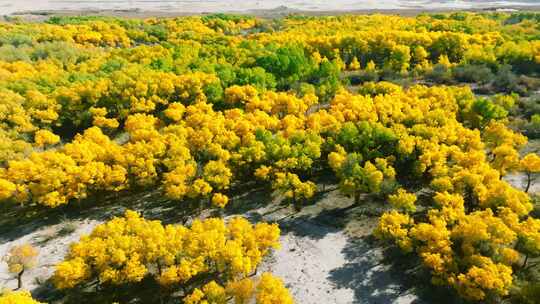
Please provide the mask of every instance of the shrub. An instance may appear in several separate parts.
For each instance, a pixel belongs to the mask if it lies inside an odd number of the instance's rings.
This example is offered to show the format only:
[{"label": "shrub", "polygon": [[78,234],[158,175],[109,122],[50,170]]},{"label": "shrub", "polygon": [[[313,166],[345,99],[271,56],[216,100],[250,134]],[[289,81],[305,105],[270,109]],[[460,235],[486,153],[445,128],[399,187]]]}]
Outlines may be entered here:
[{"label": "shrub", "polygon": [[520,86],[517,75],[512,71],[511,66],[503,65],[497,72],[495,76],[493,84],[496,90],[500,92],[505,92],[509,93],[513,92],[522,95],[526,93],[526,89]]},{"label": "shrub", "polygon": [[365,82],[376,82],[379,80],[379,76],[377,72],[375,71],[362,71],[350,76],[350,81],[351,85],[357,85],[361,84]]},{"label": "shrub", "polygon": [[461,65],[455,67],[452,71],[452,75],[457,81],[471,83],[478,83],[483,84],[488,83],[492,81],[494,76],[491,70],[487,66],[481,65]]},{"label": "shrub", "polygon": [[536,95],[531,97],[521,99],[519,105],[520,112],[527,118],[529,118],[535,114],[536,114],[540,113],[540,95]]},{"label": "shrub", "polygon": [[448,83],[446,84],[452,83],[452,74],[450,69],[446,66],[442,64],[436,64],[431,71],[426,73],[426,79],[430,80],[436,83]]}]

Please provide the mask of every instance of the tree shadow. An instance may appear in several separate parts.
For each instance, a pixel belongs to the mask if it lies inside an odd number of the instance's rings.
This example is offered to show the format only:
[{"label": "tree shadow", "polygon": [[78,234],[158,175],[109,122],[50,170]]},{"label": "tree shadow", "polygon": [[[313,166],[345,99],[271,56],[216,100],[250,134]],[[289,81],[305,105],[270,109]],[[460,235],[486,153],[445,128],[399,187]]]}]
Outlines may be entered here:
[{"label": "tree shadow", "polygon": [[383,213],[387,208],[381,202],[367,195],[365,196],[360,204],[354,204],[354,199],[343,196],[336,187],[333,187],[324,192],[318,192],[311,203],[307,205],[299,212],[283,219],[279,221],[280,226],[285,233],[291,233],[299,237],[306,237],[312,239],[323,239],[327,234],[341,231],[347,228],[350,223],[371,222],[376,217]]},{"label": "tree shadow", "polygon": [[[240,190],[233,190],[230,196],[230,201],[226,208],[222,211],[224,216],[231,216],[242,215],[252,222],[259,221],[262,216],[259,210],[277,201],[275,199],[272,195],[272,191],[268,187],[256,186],[248,190],[238,191]],[[287,207],[283,204],[277,202],[276,207]]]},{"label": "tree shadow", "polygon": [[326,209],[321,211],[315,215],[308,214],[299,216],[288,217],[281,220],[279,224],[283,234],[290,233],[298,237],[304,237],[316,240],[321,239],[330,233],[334,233],[342,230],[350,219],[346,214],[355,206],[350,206],[346,207],[333,209]]},{"label": "tree shadow", "polygon": [[147,190],[139,192],[124,192],[101,195],[78,202],[73,202],[66,205],[55,208],[49,208],[41,206],[20,206],[9,204],[3,204],[0,208],[0,242],[9,242],[46,227],[59,224],[66,221],[92,220],[101,221],[105,221],[110,219],[115,216],[120,216],[128,209],[139,211],[144,216],[149,219],[159,219],[166,223],[174,222],[180,216],[184,216],[187,208],[180,208],[178,203],[165,198],[159,190]]},{"label": "tree shadow", "polygon": [[[254,183],[249,183],[244,185],[238,185],[230,190],[231,204],[224,210],[218,210],[214,208],[210,208],[209,199],[185,199],[181,201],[176,201],[168,199],[160,188],[150,189],[136,189],[115,193],[97,193],[90,198],[79,201],[73,201],[55,208],[50,208],[39,205],[0,204],[0,243],[5,243],[15,240],[39,230],[65,222],[72,221],[93,220],[101,222],[109,220],[115,216],[122,216],[127,209],[139,211],[144,218],[152,220],[159,220],[164,224],[185,224],[198,217],[243,215],[255,222],[259,219],[259,215],[254,211],[274,202],[270,190]],[[62,235],[50,235],[46,240],[40,241],[41,245]]]},{"label": "tree shadow", "polygon": [[[242,215],[255,222],[269,217],[260,214],[260,209],[271,205],[275,206],[275,210],[285,209],[289,206],[284,200],[274,197],[270,188],[255,182],[250,181],[245,183],[236,185],[227,191],[231,201],[225,210],[219,210],[206,208],[204,199],[187,199],[180,201],[169,200],[160,188],[145,189],[139,188],[118,192],[106,192],[96,193],[89,198],[78,201],[72,201],[67,204],[52,208],[42,206],[37,204],[23,205],[12,203],[0,204],[0,242],[9,242],[46,227],[59,224],[65,221],[89,220],[106,221],[115,216],[121,216],[128,209],[140,212],[142,216],[148,219],[159,219],[165,224],[179,223],[184,224],[197,217]],[[327,191],[318,193],[308,205],[316,203]],[[325,179],[326,183],[332,182],[326,177],[317,177]],[[269,221],[275,221],[271,217]]]},{"label": "tree shadow", "polygon": [[181,302],[181,298],[174,294],[161,289],[154,279],[147,277],[140,282],[127,284],[102,286],[98,289],[95,284],[89,284],[85,286],[63,291],[54,288],[51,279],[42,284],[32,292],[34,299],[48,303],[77,304],[81,303],[90,304],[131,303],[177,303]]},{"label": "tree shadow", "polygon": [[350,238],[347,245],[342,251],[347,261],[342,267],[332,270],[329,275],[329,279],[339,288],[348,288],[354,291],[354,303],[372,304],[403,303],[426,304],[430,303],[447,304],[456,304],[461,303],[452,291],[448,289],[431,285],[429,275],[421,265],[419,260],[414,254],[404,255],[394,248],[382,248],[378,242],[374,240],[372,236],[357,238]]}]

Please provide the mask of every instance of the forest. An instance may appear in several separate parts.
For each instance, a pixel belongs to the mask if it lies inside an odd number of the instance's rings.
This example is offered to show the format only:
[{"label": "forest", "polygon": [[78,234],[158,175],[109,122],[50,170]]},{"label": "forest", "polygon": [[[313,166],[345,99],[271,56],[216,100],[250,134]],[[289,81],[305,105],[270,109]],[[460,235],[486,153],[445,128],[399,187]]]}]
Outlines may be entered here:
[{"label": "forest", "polygon": [[[258,267],[280,248],[284,228],[276,221],[261,220],[248,215],[250,206],[241,196],[256,188],[272,204],[293,214],[318,204],[317,200],[333,188],[350,207],[368,206],[366,215],[376,223],[369,233],[370,242],[392,252],[392,260],[406,261],[417,269],[414,276],[451,303],[539,303],[540,295],[540,108],[540,12],[493,13],[455,12],[408,17],[381,14],[332,16],[293,15],[272,19],[227,14],[145,19],[98,16],[53,16],[37,22],[11,17],[0,23],[0,241],[6,245],[0,280],[0,304],[61,303],[311,304],[295,297],[294,284]],[[68,244],[59,255],[48,278],[28,277],[45,253],[38,243],[24,237],[27,225],[68,215],[92,218],[93,208],[111,208],[99,223]],[[151,199],[134,205],[122,200]],[[65,226],[61,233],[72,233],[76,228]],[[358,299],[356,303],[387,303]],[[240,207],[244,213],[230,215]],[[13,232],[22,239],[14,243]]]}]

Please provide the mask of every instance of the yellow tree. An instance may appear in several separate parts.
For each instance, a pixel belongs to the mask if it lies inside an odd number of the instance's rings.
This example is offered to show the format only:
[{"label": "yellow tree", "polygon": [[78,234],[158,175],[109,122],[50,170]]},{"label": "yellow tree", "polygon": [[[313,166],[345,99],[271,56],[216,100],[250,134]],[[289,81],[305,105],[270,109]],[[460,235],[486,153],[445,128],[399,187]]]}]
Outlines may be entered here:
[{"label": "yellow tree", "polygon": [[296,204],[301,202],[312,197],[315,193],[316,189],[316,185],[310,181],[302,182],[296,174],[288,172],[277,172],[275,175],[275,179],[272,184],[272,187],[276,190],[281,193],[287,198],[292,200]]},{"label": "yellow tree", "polygon": [[33,299],[29,291],[18,291],[14,292],[10,291],[0,291],[0,304],[43,304]]},{"label": "yellow tree", "polygon": [[3,259],[8,266],[8,268],[11,273],[16,275],[17,281],[17,290],[22,288],[22,277],[25,272],[30,269],[35,267],[37,264],[38,250],[29,244],[23,244],[21,245],[17,245],[10,248],[7,254]]},{"label": "yellow tree", "polygon": [[340,180],[340,187],[341,191],[354,197],[355,204],[360,203],[360,195],[363,193],[380,193],[384,181],[393,182],[395,175],[395,170],[388,163],[385,159],[377,158],[373,162],[367,161],[362,164],[362,156],[357,153],[350,153],[345,158],[341,158],[338,154],[329,154],[329,160],[333,168]]},{"label": "yellow tree", "polygon": [[280,279],[275,277],[269,273],[263,273],[260,278],[254,279],[248,278],[228,283],[226,287],[223,287],[214,281],[212,281],[201,288],[197,288],[188,296],[184,299],[184,303],[189,304],[202,304],[206,303],[223,304],[230,303],[230,298],[232,298],[235,304],[245,304],[249,303],[264,304],[294,304],[293,298]]},{"label": "yellow tree", "polygon": [[395,194],[391,194],[388,198],[389,202],[394,208],[407,211],[410,212],[414,212],[416,209],[415,203],[417,199],[416,195],[413,193],[408,193],[405,189],[399,188]]},{"label": "yellow tree", "polygon": [[59,142],[60,141],[60,137],[51,132],[47,130],[37,130],[34,136],[34,141],[36,146],[39,147],[45,147],[49,145],[53,145]]},{"label": "yellow tree", "polygon": [[522,171],[526,174],[527,178],[526,186],[524,191],[527,193],[533,181],[537,178],[540,173],[540,156],[535,153],[529,153],[522,158],[519,163],[520,169]]},{"label": "yellow tree", "polygon": [[90,235],[82,237],[80,241],[72,245],[65,260],[57,265],[53,278],[54,285],[61,289],[68,289],[98,280],[99,284],[116,285],[141,282],[146,277],[152,278],[167,291],[174,292],[179,288],[184,291],[183,295],[188,303],[198,303],[206,298],[219,298],[218,303],[225,303],[229,297],[223,287],[248,278],[256,269],[271,249],[279,247],[279,228],[274,224],[260,223],[253,225],[243,218],[234,218],[225,223],[222,219],[214,218],[203,220],[195,220],[190,227],[178,225],[163,225],[158,221],[146,220],[134,211],[127,211],[123,217],[118,217],[96,227]]},{"label": "yellow tree", "polygon": [[360,70],[361,68],[360,62],[359,62],[357,57],[355,56],[350,63],[348,67],[348,69],[353,71]]}]

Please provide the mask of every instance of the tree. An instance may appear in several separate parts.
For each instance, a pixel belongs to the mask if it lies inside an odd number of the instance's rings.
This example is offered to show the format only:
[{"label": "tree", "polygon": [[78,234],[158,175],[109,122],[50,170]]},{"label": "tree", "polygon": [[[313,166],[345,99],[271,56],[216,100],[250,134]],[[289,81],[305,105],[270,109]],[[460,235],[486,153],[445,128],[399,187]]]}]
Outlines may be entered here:
[{"label": "tree", "polygon": [[494,148],[491,152],[493,156],[492,164],[493,168],[499,170],[501,176],[505,175],[510,171],[516,171],[519,167],[519,155],[518,151],[511,146],[506,144]]},{"label": "tree", "polygon": [[51,132],[47,130],[39,130],[35,133],[34,137],[34,141],[37,147],[44,147],[49,145],[53,145],[59,142],[60,141],[60,137]]},{"label": "tree", "polygon": [[364,95],[368,95],[374,97],[378,95],[385,94],[390,94],[392,93],[401,91],[401,87],[397,85],[390,82],[382,81],[378,82],[367,82],[360,86],[358,90],[358,93]]},{"label": "tree", "polygon": [[92,107],[88,110],[92,113],[93,120],[92,124],[95,126],[103,128],[115,129],[119,127],[119,122],[114,118],[106,118],[107,113],[107,109],[103,107],[99,108],[96,108]]},{"label": "tree", "polygon": [[304,49],[300,46],[283,46],[267,55],[256,58],[256,64],[274,75],[278,81],[278,88],[287,89],[294,83],[303,80],[313,70],[314,65],[310,57],[306,55]]},{"label": "tree", "polygon": [[18,291],[14,292],[10,291],[5,291],[7,292],[0,292],[0,304],[44,304],[33,299],[29,291]]},{"label": "tree", "polygon": [[357,57],[355,56],[350,63],[348,67],[348,69],[353,71],[360,70],[361,68],[360,62],[359,62]]},{"label": "tree", "polygon": [[328,155],[331,157],[334,168],[340,180],[340,187],[341,191],[354,197],[355,204],[359,204],[361,193],[379,193],[384,180],[392,181],[395,176],[395,172],[393,168],[389,166],[386,160],[379,158],[375,159],[374,164],[370,161],[362,162],[363,159],[361,155],[357,153],[350,153],[341,162],[335,154]]},{"label": "tree", "polygon": [[466,299],[476,301],[480,301],[485,299],[488,297],[488,293],[504,296],[508,295],[510,287],[512,283],[512,271],[510,267],[499,263],[494,263],[488,258],[478,256],[473,257],[474,265],[464,274],[460,274],[457,279],[458,292]]},{"label": "tree", "polygon": [[404,189],[400,188],[395,194],[389,195],[388,199],[390,204],[394,207],[394,208],[403,210],[409,212],[414,212],[416,209],[415,203],[417,199],[416,195],[413,193],[409,193]]},{"label": "tree", "polygon": [[414,47],[412,51],[412,62],[417,65],[421,65],[426,63],[426,61],[428,58],[429,54],[425,49],[425,48],[419,45],[419,46]]},{"label": "tree", "polygon": [[411,55],[410,48],[405,45],[396,45],[393,50],[392,50],[387,62],[388,66],[394,71],[401,73],[406,73],[410,66]]},{"label": "tree", "polygon": [[409,233],[410,228],[414,225],[414,221],[409,215],[400,213],[394,210],[385,213],[379,218],[379,223],[377,227],[374,232],[374,235],[380,239],[384,239],[393,240],[403,251],[407,252],[411,252],[413,249],[412,239],[410,238]]},{"label": "tree", "polygon": [[293,304],[294,302],[292,297],[280,279],[274,277],[268,273],[263,273],[257,287],[256,299],[256,303],[261,304],[273,304],[277,303],[284,304]]},{"label": "tree", "polygon": [[468,45],[463,35],[458,33],[445,33],[439,36],[432,44],[429,51],[430,51],[433,60],[441,57],[439,56],[446,56],[452,62],[459,62],[463,57],[465,50]]},{"label": "tree", "polygon": [[227,196],[220,193],[215,193],[212,197],[212,204],[220,208],[224,208],[227,204],[229,200]]},{"label": "tree", "polygon": [[17,281],[17,286],[16,290],[21,289],[23,284],[22,279],[23,274],[28,270],[35,267],[37,263],[37,258],[39,253],[38,250],[29,244],[23,244],[11,247],[8,252],[3,258],[4,262],[8,265],[9,272],[16,275]]},{"label": "tree", "polygon": [[[241,280],[248,279],[271,249],[279,246],[279,228],[274,224],[259,223],[253,226],[244,218],[233,218],[226,224],[222,219],[212,218],[204,220],[195,220],[190,227],[178,225],[163,225],[158,221],[146,220],[134,211],[127,211],[123,217],[117,217],[96,227],[90,235],[82,237],[80,241],[72,245],[66,259],[57,265],[52,279],[56,287],[62,289],[68,289],[86,285],[97,279],[99,284],[116,286],[128,283],[139,283],[145,278],[153,279],[163,288],[169,292],[181,290],[185,303],[200,303],[204,299],[218,303],[226,303],[229,296],[224,287]],[[266,285],[261,281],[258,286]]]},{"label": "tree", "polygon": [[234,281],[228,284],[225,288],[213,281],[205,285],[201,289],[196,288],[193,293],[184,299],[184,303],[189,304],[201,304],[206,303],[225,304],[230,302],[229,300],[232,296],[235,304],[246,304],[252,302],[258,304],[272,304],[276,303],[285,304],[293,304],[293,299],[289,292],[284,286],[283,282],[269,273],[263,273],[259,279],[255,280],[246,278],[238,281]]},{"label": "tree", "polygon": [[521,268],[523,269],[528,266],[529,258],[536,258],[540,256],[540,242],[538,242],[540,239],[540,220],[530,217],[526,220],[520,223],[516,216],[511,214],[507,214],[507,217],[512,220],[513,223],[517,224],[517,234],[518,240],[516,244],[516,248],[525,255]]},{"label": "tree", "polygon": [[527,179],[526,185],[524,190],[527,194],[533,181],[537,178],[540,173],[540,155],[533,153],[529,153],[522,158],[519,163],[521,171],[525,172]]},{"label": "tree", "polygon": [[231,183],[232,173],[231,171],[225,163],[221,161],[210,161],[203,167],[203,177],[205,181],[209,183],[212,187],[214,189],[220,190],[227,189]]},{"label": "tree", "polygon": [[0,201],[2,201],[10,199],[14,194],[17,188],[16,185],[9,181],[5,179],[0,178]]},{"label": "tree", "polygon": [[291,199],[294,204],[300,203],[305,200],[311,198],[315,194],[316,186],[312,181],[302,182],[296,174],[288,172],[276,172],[275,175],[275,179],[272,184],[272,187],[279,192],[283,194],[286,198]]},{"label": "tree", "polygon": [[482,128],[486,125],[493,120],[500,120],[507,117],[508,111],[503,107],[497,104],[490,100],[483,98],[479,98],[474,101],[471,109],[472,113],[476,117],[471,117],[470,120],[473,124],[473,127]]},{"label": "tree", "polygon": [[[0,25],[0,200],[50,208],[73,204],[102,193],[125,190],[159,189],[182,206],[183,199],[201,207],[226,207],[230,187],[250,184],[255,176],[298,204],[317,193],[315,183],[308,181],[332,168],[343,192],[358,201],[362,195],[376,195],[394,209],[381,217],[379,234],[411,255],[415,254],[432,276],[432,282],[453,288],[464,298],[488,303],[505,296],[529,278],[538,256],[538,225],[531,196],[511,186],[501,176],[521,169],[533,185],[537,161],[526,161],[518,155],[527,138],[510,128],[505,118],[514,113],[515,96],[476,98],[469,87],[423,86],[376,81],[410,71],[415,84],[424,78],[451,84],[456,80],[483,82],[479,90],[493,88],[522,94],[534,86],[534,78],[521,76],[539,71],[540,53],[538,18],[535,14],[494,14],[457,13],[407,17],[378,15],[319,18],[296,16],[270,21],[248,17],[220,15],[171,19],[126,20],[90,17],[57,17],[44,24],[9,22]],[[256,245],[269,235],[236,220],[234,229],[218,221],[199,221],[191,227],[154,225],[131,218],[106,229],[111,238],[93,236],[77,245],[63,266],[64,283],[84,287],[100,279],[100,285],[137,284],[140,279],[185,298],[193,293],[195,302],[227,301],[256,302],[259,280],[249,277],[264,254]],[[530,137],[540,125],[533,97],[522,103]],[[508,280],[509,270],[519,270],[518,282]],[[274,294],[264,301],[289,301]],[[422,189],[422,199],[417,200],[411,189]],[[346,67],[361,71],[342,76]],[[397,177],[407,189],[395,189]],[[347,90],[349,78],[358,91]],[[240,236],[231,237],[230,230],[241,230]]]}]

